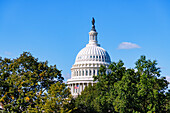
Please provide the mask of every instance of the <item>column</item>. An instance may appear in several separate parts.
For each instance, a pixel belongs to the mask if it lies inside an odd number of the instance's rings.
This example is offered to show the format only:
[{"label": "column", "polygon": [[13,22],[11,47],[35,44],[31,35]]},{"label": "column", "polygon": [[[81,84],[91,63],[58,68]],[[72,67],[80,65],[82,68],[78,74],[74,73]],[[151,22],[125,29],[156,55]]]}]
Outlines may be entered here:
[{"label": "column", "polygon": [[76,70],[74,68],[74,76],[76,76]]},{"label": "column", "polygon": [[74,82],[73,84],[73,95],[74,93]]},{"label": "column", "polygon": [[76,92],[75,85],[74,83],[74,94]]},{"label": "column", "polygon": [[71,94],[73,94],[73,84],[70,85],[72,85],[71,88],[72,86],[71,90]]},{"label": "column", "polygon": [[77,83],[78,86],[77,93],[79,93],[79,83]]},{"label": "column", "polygon": [[[75,90],[75,93],[77,93],[77,87]],[[75,83],[75,88],[77,85],[77,83]]]},{"label": "column", "polygon": [[77,89],[79,89],[78,93],[80,93],[80,83],[77,84],[79,84],[79,88]]},{"label": "column", "polygon": [[83,89],[84,91],[85,84],[84,82],[83,85]]},{"label": "column", "polygon": [[83,90],[84,82],[83,84],[82,82],[82,92]]},{"label": "column", "polygon": [[81,90],[80,90],[82,93],[82,82],[81,85]]},{"label": "column", "polygon": [[80,94],[82,91],[82,84],[80,82]]},{"label": "column", "polygon": [[81,92],[81,83],[79,83],[80,90],[79,93]]}]

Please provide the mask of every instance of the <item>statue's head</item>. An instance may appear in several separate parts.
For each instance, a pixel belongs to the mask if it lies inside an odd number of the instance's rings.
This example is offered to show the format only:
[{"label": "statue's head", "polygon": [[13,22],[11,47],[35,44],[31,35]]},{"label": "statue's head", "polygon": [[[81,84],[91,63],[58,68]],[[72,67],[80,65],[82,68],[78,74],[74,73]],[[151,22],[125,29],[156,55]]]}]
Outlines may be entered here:
[{"label": "statue's head", "polygon": [[95,21],[94,16],[92,19],[92,25],[94,25]]}]

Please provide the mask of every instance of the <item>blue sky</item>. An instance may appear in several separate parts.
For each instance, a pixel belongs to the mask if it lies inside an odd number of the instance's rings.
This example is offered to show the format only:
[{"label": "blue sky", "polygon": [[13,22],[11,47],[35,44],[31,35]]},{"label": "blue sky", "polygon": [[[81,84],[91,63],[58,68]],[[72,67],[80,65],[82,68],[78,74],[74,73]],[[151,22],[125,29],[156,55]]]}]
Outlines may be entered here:
[{"label": "blue sky", "polygon": [[86,0],[82,1],[78,0],[65,0],[65,2],[57,0],[0,0],[0,57],[14,58],[18,57],[24,51],[30,52],[35,57],[39,58],[40,61],[48,61],[50,65],[56,64],[59,70],[62,70],[63,75],[67,80],[70,75],[70,69],[74,63],[77,54],[88,42],[88,33],[91,28],[91,20],[93,16],[96,21],[96,29],[98,33],[98,40],[102,47],[107,50],[110,55],[112,61],[117,62],[120,58],[124,62],[126,67],[133,68],[135,61],[140,58],[141,55],[146,55],[147,59],[158,60],[158,65],[162,71],[162,75],[170,78],[170,38],[170,1],[166,0],[120,0]]}]

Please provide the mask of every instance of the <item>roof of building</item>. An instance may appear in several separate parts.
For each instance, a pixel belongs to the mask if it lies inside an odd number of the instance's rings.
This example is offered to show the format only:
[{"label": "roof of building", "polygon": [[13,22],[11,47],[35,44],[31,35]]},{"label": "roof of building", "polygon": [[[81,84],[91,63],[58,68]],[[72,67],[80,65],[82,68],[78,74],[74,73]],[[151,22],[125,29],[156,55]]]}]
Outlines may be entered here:
[{"label": "roof of building", "polygon": [[92,28],[90,32],[89,33],[89,42],[86,46],[86,47],[81,50],[77,55],[75,62],[75,64],[80,64],[89,62],[90,63],[97,62],[101,62],[110,63],[111,62],[110,57],[106,50],[101,47],[100,46],[98,43],[97,39],[97,35],[98,33],[96,32],[95,25],[94,26],[95,21],[93,17],[92,22]]}]

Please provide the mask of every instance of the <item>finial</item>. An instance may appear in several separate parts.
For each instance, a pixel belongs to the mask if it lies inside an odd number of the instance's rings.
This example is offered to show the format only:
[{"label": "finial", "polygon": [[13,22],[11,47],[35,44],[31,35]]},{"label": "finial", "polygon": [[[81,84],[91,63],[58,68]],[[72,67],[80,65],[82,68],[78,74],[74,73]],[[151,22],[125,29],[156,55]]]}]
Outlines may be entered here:
[{"label": "finial", "polygon": [[94,16],[92,19],[92,25],[94,25],[95,21]]},{"label": "finial", "polygon": [[94,23],[95,25],[95,20],[93,16],[92,21],[92,27],[91,31],[96,31],[95,27]]}]

